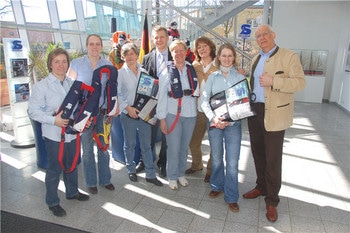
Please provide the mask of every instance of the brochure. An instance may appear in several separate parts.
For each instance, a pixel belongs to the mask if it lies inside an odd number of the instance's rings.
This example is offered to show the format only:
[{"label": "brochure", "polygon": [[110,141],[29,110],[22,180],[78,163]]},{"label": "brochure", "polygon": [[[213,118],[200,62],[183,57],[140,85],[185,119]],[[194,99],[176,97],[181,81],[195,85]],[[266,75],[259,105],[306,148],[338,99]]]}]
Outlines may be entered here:
[{"label": "brochure", "polygon": [[141,72],[136,93],[133,107],[137,108],[140,111],[138,115],[141,119],[148,123],[152,125],[155,125],[157,121],[156,112],[156,107],[158,100],[158,96],[159,80],[143,72]]},{"label": "brochure", "polygon": [[230,121],[230,122],[246,118],[255,115],[255,114],[251,109],[249,96],[250,96],[249,86],[248,85],[248,81],[245,79],[235,84],[226,90],[220,92],[214,95],[210,99],[210,105],[215,114],[215,115],[223,117],[225,121]]}]

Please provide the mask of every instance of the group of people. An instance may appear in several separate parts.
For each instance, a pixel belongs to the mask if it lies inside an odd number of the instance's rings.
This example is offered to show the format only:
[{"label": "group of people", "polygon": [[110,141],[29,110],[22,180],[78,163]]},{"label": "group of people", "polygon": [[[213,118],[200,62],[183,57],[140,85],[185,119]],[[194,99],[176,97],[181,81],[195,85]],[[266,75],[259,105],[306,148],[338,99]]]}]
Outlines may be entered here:
[{"label": "group of people", "polygon": [[[212,40],[204,36],[197,39],[194,46],[195,61],[191,63],[186,61],[187,45],[185,41],[177,39],[168,44],[169,38],[168,29],[157,24],[152,30],[152,40],[155,48],[143,58],[142,64],[138,64],[139,50],[135,44],[127,43],[121,46],[121,57],[124,63],[118,71],[118,99],[119,109],[118,113],[123,131],[125,160],[129,178],[133,183],[138,180],[137,172],[146,171],[146,181],[157,186],[163,186],[162,182],[157,179],[154,158],[156,139],[160,129],[162,139],[158,163],[160,177],[167,177],[169,187],[174,190],[178,190],[178,183],[184,187],[190,184],[185,176],[203,170],[201,143],[207,131],[210,144],[210,154],[204,181],[210,183],[211,191],[208,196],[216,199],[222,192],[231,212],[239,212],[238,168],[242,133],[242,120],[227,121],[222,117],[215,114],[210,105],[210,97],[227,89],[236,83],[245,79],[245,71],[236,69],[236,52],[233,46],[227,43],[220,45],[218,50]],[[243,198],[250,199],[265,195],[266,211],[266,218],[273,223],[278,217],[276,208],[279,202],[278,194],[281,187],[282,150],[285,130],[292,125],[294,102],[294,93],[303,89],[305,85],[304,73],[298,56],[290,50],[278,47],[275,43],[276,34],[269,25],[260,25],[255,32],[256,39],[261,51],[253,60],[250,81],[251,92],[250,99],[255,115],[248,118],[248,124],[251,147],[257,176],[256,185],[253,190],[243,194]],[[69,123],[60,117],[61,113],[54,114],[75,78],[89,84],[94,69],[111,62],[101,58],[102,40],[98,35],[88,35],[86,43],[88,54],[81,58],[75,59],[69,66],[69,57],[63,49],[54,50],[49,56],[48,65],[51,72],[48,78],[34,86],[29,106],[29,113],[32,118],[41,122],[50,161],[46,176],[46,203],[56,216],[61,216],[66,213],[59,204],[57,189],[61,169],[57,160],[57,155],[60,139],[60,129]],[[86,185],[90,193],[97,194],[97,172],[100,185],[109,190],[114,189],[111,179],[108,151],[98,151],[98,171],[96,168],[91,134],[97,122],[88,122],[86,130],[82,134],[82,159]],[[138,117],[139,110],[133,106],[136,91],[141,71],[159,80],[158,102],[156,108],[157,124],[150,125]],[[76,168],[71,174],[63,173],[67,199],[87,200],[88,196],[77,191],[77,173]],[[76,148],[76,140],[66,134],[65,153],[68,161]],[[142,155],[138,164],[134,162],[137,133]],[[189,149],[192,157],[191,167],[186,169]]]}]

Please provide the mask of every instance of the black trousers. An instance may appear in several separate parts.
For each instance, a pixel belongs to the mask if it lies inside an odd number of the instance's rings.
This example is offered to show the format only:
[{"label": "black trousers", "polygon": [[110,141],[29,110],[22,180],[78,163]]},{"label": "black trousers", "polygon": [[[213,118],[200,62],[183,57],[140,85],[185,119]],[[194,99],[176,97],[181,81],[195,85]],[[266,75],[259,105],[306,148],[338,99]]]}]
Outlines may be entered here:
[{"label": "black trousers", "polygon": [[265,104],[261,103],[253,103],[251,108],[256,112],[256,116],[250,117],[248,119],[248,126],[250,137],[251,148],[254,160],[257,177],[256,184],[256,188],[267,194],[265,198],[265,202],[267,206],[270,205],[277,206],[280,200],[278,194],[280,190],[281,186],[283,144],[285,132],[286,130],[270,132],[266,131],[264,124]]},{"label": "black trousers", "polygon": [[[157,161],[157,165],[160,167],[166,166],[167,159],[166,150],[167,152],[167,147],[165,134],[164,134],[161,132],[162,137],[161,142],[161,148],[159,154],[159,160]],[[160,124],[158,120],[156,124],[157,125],[152,126],[151,145],[151,147],[154,153],[156,153],[156,148],[155,146],[156,142],[156,138],[159,130]]]}]

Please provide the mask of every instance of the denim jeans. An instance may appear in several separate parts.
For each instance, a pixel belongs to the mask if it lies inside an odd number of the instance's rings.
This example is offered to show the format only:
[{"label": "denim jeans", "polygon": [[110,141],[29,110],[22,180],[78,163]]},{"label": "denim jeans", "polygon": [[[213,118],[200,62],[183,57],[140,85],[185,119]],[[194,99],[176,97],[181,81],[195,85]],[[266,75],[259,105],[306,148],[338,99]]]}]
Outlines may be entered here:
[{"label": "denim jeans", "polygon": [[[93,130],[97,133],[103,132],[103,122],[104,116],[98,114],[96,124],[95,126],[92,122],[91,126],[84,131],[81,137],[81,141],[83,150],[82,158],[83,162],[84,174],[87,187],[96,187],[97,183],[96,163],[95,160],[94,149]],[[97,163],[98,170],[99,184],[104,186],[110,184],[111,174],[109,163],[109,159],[110,159],[109,155],[108,150],[104,151],[97,147],[98,148],[97,153],[98,165]],[[105,145],[103,140],[100,136],[100,140],[103,146]]]},{"label": "denim jeans", "polygon": [[147,123],[140,119],[135,119],[131,118],[124,113],[121,113],[121,118],[120,118],[123,129],[124,135],[124,151],[126,163],[126,167],[129,173],[136,173],[136,165],[134,159],[136,142],[135,137],[138,130],[140,145],[142,157],[145,167],[146,174],[146,178],[151,179],[156,178],[154,165],[153,160],[153,153],[151,147],[151,125]]},{"label": "denim jeans", "polygon": [[[211,159],[212,165],[210,181],[211,189],[215,191],[224,191],[224,198],[227,203],[236,203],[239,197],[238,184],[238,163],[240,155],[241,139],[242,136],[241,121],[236,121],[232,126],[228,126],[222,130],[217,128],[209,128],[208,133],[210,143],[211,153]],[[224,144],[226,153],[225,155],[226,167],[226,176],[225,173],[225,167],[223,159],[224,153]]]},{"label": "denim jeans", "polygon": [[[120,121],[121,115],[116,116],[118,117],[113,117],[111,129],[111,139],[112,157],[117,161],[125,164],[124,145],[124,135],[122,126]],[[141,156],[141,152],[139,139],[138,132],[135,138],[136,140],[136,144],[134,160],[136,164],[139,162]]]},{"label": "denim jeans", "polygon": [[[45,184],[46,186],[46,204],[50,207],[57,206],[60,202],[58,195],[58,187],[60,179],[60,176],[63,170],[60,165],[58,160],[59,148],[60,143],[51,140],[47,138],[44,138],[46,151],[48,156],[48,167],[46,170]],[[77,167],[70,173],[63,172],[63,180],[65,185],[66,191],[66,197],[72,197],[78,193],[78,172]],[[76,140],[64,144],[63,163],[65,167],[65,170],[69,170],[73,162],[76,150]]]},{"label": "denim jeans", "polygon": [[[196,121],[196,117],[182,117],[180,116],[178,120],[177,124],[174,129],[171,133],[166,135],[167,149],[167,164],[166,168],[167,172],[167,176],[169,180],[177,180],[179,177],[184,176],[186,168],[187,162],[188,153],[189,145],[195,125]],[[172,125],[174,121],[176,116],[172,114],[168,114],[166,118],[166,122],[169,130],[171,125]]]}]

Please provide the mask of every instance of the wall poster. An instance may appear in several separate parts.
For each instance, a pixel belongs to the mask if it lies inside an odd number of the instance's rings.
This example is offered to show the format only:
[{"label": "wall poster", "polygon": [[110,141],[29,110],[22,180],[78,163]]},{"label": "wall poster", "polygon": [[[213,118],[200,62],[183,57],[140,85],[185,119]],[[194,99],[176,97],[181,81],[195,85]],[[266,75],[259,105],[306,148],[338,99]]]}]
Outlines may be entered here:
[{"label": "wall poster", "polygon": [[11,59],[11,64],[12,68],[13,78],[20,77],[27,77],[29,76],[28,69],[28,62],[26,58],[21,58],[19,59]]}]

